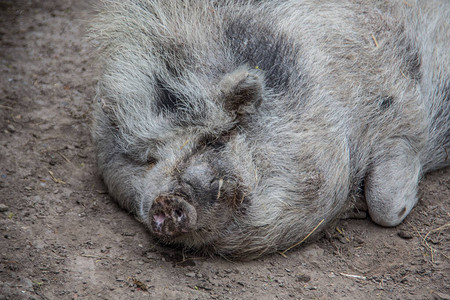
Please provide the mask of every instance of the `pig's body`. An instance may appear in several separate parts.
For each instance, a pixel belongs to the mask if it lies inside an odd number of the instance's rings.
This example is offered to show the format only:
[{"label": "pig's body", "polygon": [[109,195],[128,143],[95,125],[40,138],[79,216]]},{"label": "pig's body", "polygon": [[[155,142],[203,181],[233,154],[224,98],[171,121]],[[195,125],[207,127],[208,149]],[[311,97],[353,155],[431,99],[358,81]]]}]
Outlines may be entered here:
[{"label": "pig's body", "polygon": [[93,29],[94,37],[101,42],[104,71],[100,81],[93,135],[97,146],[99,167],[110,193],[123,207],[132,212],[163,242],[237,258],[250,258],[286,248],[301,240],[319,224],[318,232],[341,211],[352,194],[365,193],[370,215],[377,224],[394,227],[405,218],[417,201],[418,181],[424,172],[449,165],[450,129],[449,71],[450,5],[448,1],[334,1],[176,1],[124,0],[107,2]]}]

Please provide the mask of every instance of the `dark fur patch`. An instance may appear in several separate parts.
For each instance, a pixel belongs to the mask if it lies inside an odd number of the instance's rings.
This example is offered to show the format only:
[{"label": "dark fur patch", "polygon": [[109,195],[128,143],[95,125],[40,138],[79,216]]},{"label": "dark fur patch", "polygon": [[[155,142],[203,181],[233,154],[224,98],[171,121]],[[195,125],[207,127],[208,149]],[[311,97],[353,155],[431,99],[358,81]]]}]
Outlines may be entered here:
[{"label": "dark fur patch", "polygon": [[[195,126],[201,126],[206,118],[206,109],[194,109],[188,97],[182,93],[178,92],[178,90],[173,89],[162,80],[160,79],[156,79],[156,83],[154,87],[157,95],[154,108],[154,111],[159,114],[163,114],[171,118],[173,125],[182,127]],[[205,103],[199,101],[197,105]]]},{"label": "dark fur patch", "polygon": [[184,67],[187,63],[191,64],[195,64],[197,60],[191,52],[187,50],[186,42],[184,42],[182,37],[177,37],[177,39],[170,42],[166,45],[162,46],[160,51],[165,53],[165,56],[169,58],[168,60],[163,60],[167,70],[172,77],[177,78],[181,77],[183,72]]},{"label": "dark fur patch", "polygon": [[405,58],[406,66],[407,66],[406,70],[409,76],[413,79],[419,82],[422,76],[420,69],[421,65],[421,60],[418,53],[417,52],[413,52]]},{"label": "dark fur patch", "polygon": [[418,49],[409,38],[402,38],[397,41],[398,45],[398,49],[400,49],[399,53],[398,53],[400,57],[403,61],[403,68],[404,75],[416,81],[420,81],[422,77],[421,68],[422,61],[421,60],[421,55]]},{"label": "dark fur patch", "polygon": [[162,80],[158,79],[156,80],[155,89],[156,91],[158,96],[156,102],[156,109],[158,113],[165,111],[174,112],[178,109],[181,104],[181,101],[180,96],[175,93],[164,84]]},{"label": "dark fur patch", "polygon": [[284,35],[275,33],[266,25],[254,22],[250,19],[246,18],[241,20],[234,20],[230,22],[225,32],[229,45],[235,56],[237,65],[247,64],[251,67],[255,67],[264,71],[265,77],[265,85],[280,93],[288,88],[293,81],[301,79],[301,75],[297,68],[298,62],[295,61],[298,54],[298,47]]},{"label": "dark fur patch", "polygon": [[389,109],[391,105],[392,105],[394,101],[394,97],[392,96],[381,96],[378,98],[379,104],[379,106],[383,111]]}]

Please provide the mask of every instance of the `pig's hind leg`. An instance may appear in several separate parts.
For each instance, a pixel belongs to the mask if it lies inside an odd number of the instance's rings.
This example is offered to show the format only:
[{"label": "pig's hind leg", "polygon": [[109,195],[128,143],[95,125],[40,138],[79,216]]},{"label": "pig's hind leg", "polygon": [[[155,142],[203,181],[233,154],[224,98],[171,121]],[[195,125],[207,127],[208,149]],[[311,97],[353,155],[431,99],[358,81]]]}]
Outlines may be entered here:
[{"label": "pig's hind leg", "polygon": [[421,170],[420,160],[418,155],[406,140],[401,139],[383,148],[381,155],[376,156],[368,172],[365,182],[365,195],[370,215],[373,221],[380,225],[389,227],[398,225],[406,217],[417,202],[417,198],[418,182],[420,178]]}]

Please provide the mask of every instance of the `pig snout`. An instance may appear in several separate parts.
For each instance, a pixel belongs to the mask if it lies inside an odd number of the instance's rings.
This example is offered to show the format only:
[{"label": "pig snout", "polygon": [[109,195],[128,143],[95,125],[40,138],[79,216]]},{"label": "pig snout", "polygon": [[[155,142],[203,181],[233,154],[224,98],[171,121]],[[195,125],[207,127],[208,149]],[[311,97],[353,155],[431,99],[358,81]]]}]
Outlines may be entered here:
[{"label": "pig snout", "polygon": [[161,195],[156,198],[153,203],[149,215],[152,232],[158,236],[175,236],[192,231],[194,229],[197,222],[197,214],[196,209],[181,196],[168,194],[170,195]]}]

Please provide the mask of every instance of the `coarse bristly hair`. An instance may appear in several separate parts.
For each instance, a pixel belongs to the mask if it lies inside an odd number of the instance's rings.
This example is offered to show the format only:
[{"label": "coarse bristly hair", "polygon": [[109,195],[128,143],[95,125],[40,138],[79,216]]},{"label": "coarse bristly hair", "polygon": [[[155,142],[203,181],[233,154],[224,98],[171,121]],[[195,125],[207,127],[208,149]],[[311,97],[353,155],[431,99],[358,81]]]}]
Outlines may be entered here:
[{"label": "coarse bristly hair", "polygon": [[97,150],[98,166],[111,195],[120,205],[137,216],[162,242],[238,259],[248,259],[288,248],[312,232],[318,233],[343,210],[352,195],[364,193],[372,221],[384,226],[395,226],[405,218],[417,202],[418,181],[425,172],[449,165],[450,129],[450,82],[449,77],[450,1],[339,1],[287,0],[283,1],[123,0],[105,0],[91,28],[91,38],[99,43],[99,54],[102,72],[98,85],[97,103],[94,114],[93,137]]}]

